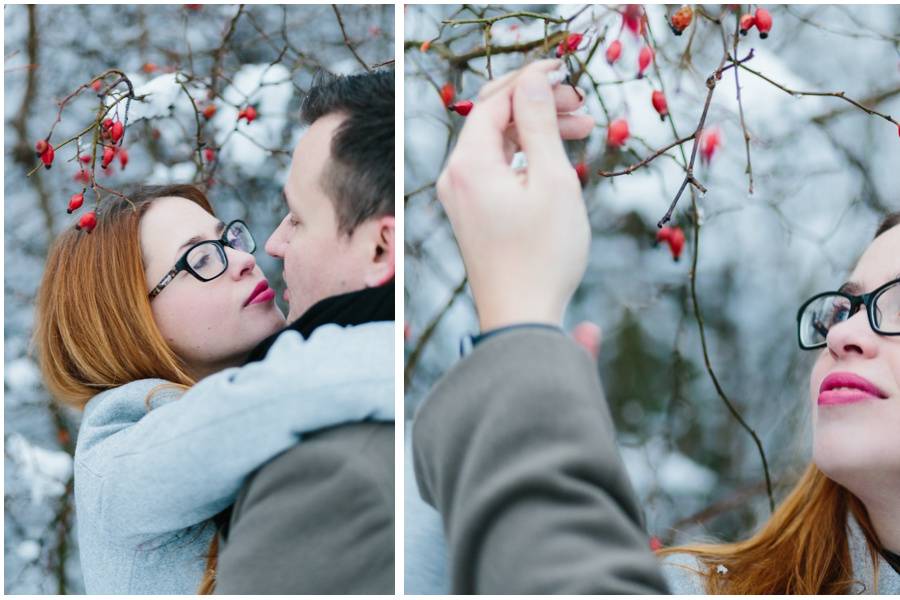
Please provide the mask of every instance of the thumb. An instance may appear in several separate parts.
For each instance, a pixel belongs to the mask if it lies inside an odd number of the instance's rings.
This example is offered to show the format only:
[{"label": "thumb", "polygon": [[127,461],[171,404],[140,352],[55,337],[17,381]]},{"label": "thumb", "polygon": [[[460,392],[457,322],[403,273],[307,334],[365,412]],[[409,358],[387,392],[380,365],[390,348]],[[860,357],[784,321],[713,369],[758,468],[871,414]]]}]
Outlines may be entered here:
[{"label": "thumb", "polygon": [[555,101],[552,89],[546,73],[530,68],[524,71],[518,79],[513,96],[513,118],[522,148],[528,160],[529,168],[529,179],[535,176],[540,177],[542,171],[558,169],[568,164],[560,135]]}]

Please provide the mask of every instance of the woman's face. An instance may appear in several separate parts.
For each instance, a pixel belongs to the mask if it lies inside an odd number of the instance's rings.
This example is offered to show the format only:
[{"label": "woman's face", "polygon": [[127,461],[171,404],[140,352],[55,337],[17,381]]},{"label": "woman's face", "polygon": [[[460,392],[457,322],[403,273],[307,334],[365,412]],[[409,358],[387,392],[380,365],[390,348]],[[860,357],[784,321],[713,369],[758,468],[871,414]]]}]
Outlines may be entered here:
[{"label": "woman's face", "polygon": [[[224,273],[211,281],[202,282],[184,269],[150,302],[156,325],[174,352],[185,361],[192,375],[199,378],[227,367],[238,365],[259,342],[285,325],[284,316],[274,301],[274,293],[265,294],[267,300],[248,303],[260,283],[267,280],[251,254],[226,247],[227,267]],[[148,294],[175,265],[191,245],[199,241],[221,239],[224,224],[195,203],[181,197],[164,197],[153,201],[140,223],[140,237]]]},{"label": "woman's face", "polygon": [[[831,478],[862,497],[873,482],[897,481],[900,476],[900,336],[895,337],[879,335],[871,329],[865,309],[861,308],[854,316],[830,329],[827,336],[827,347],[821,350],[810,377],[810,394],[813,407],[814,441],[813,458],[818,467]],[[887,231],[874,240],[860,260],[849,281],[856,289],[849,292],[855,294],[867,293],[900,276],[900,225]],[[819,391],[824,381],[828,388],[842,377],[826,379],[835,374],[849,374],[863,378],[880,391],[856,401],[851,391],[838,390],[821,396]],[[845,379],[843,383],[848,386],[857,385]]]}]

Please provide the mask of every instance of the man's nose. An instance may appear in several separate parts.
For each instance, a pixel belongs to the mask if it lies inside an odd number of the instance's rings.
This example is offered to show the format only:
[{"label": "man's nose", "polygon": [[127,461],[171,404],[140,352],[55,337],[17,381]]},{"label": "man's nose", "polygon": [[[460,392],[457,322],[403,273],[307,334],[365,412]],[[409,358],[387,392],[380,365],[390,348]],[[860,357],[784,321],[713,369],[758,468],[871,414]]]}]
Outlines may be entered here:
[{"label": "man's nose", "polygon": [[283,246],[281,231],[282,233],[283,222],[276,229],[268,238],[265,244],[265,251],[271,256],[278,258],[283,258],[282,246]]}]

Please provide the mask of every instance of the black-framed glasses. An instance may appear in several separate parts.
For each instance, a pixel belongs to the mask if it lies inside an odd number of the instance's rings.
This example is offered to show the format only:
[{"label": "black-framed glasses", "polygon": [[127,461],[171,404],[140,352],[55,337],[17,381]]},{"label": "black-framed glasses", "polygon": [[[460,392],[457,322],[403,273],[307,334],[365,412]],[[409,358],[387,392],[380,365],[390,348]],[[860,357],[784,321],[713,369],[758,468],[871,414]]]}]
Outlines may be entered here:
[{"label": "black-framed glasses", "polygon": [[825,347],[827,335],[831,327],[849,319],[864,306],[866,310],[870,327],[879,335],[894,336],[900,335],[900,278],[885,284],[868,294],[854,295],[843,292],[825,292],[812,297],[803,304],[797,313],[798,329],[798,339],[801,349],[812,350]]},{"label": "black-framed glasses", "polygon": [[228,260],[225,250],[226,246],[242,252],[253,253],[256,248],[255,241],[245,223],[240,220],[234,220],[226,225],[220,240],[208,240],[199,242],[191,246],[176,263],[173,267],[149,293],[149,299],[153,299],[172,281],[179,272],[186,271],[202,282],[208,282],[220,276],[227,270]]}]

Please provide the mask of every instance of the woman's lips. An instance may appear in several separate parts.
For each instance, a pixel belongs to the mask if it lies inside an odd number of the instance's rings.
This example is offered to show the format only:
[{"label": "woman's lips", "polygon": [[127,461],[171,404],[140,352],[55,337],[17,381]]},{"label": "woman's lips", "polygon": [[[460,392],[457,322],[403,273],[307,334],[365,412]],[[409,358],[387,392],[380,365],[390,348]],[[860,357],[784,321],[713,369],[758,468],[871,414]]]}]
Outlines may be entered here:
[{"label": "woman's lips", "polygon": [[822,382],[818,399],[818,405],[831,405],[855,403],[875,398],[882,399],[888,397],[885,393],[872,383],[864,378],[855,374],[847,372],[839,372],[828,375]]},{"label": "woman's lips", "polygon": [[267,302],[274,299],[275,293],[273,289],[269,288],[267,280],[263,280],[258,283],[245,302],[244,307],[260,303]]}]

